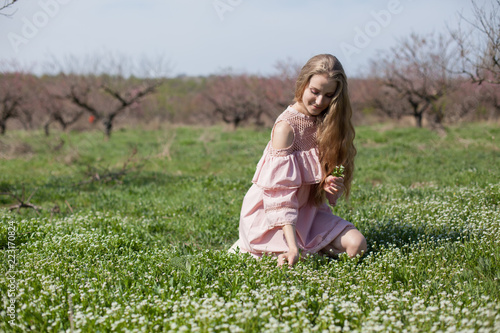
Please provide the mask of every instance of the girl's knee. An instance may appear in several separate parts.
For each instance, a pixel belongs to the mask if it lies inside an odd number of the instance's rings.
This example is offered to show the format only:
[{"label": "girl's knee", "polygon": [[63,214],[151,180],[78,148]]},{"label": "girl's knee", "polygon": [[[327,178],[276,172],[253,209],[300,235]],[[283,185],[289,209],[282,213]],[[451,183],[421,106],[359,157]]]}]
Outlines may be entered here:
[{"label": "girl's knee", "polygon": [[367,250],[367,242],[365,237],[358,231],[354,233],[351,233],[350,237],[346,240],[347,242],[346,250],[347,254],[351,257],[356,257],[354,256],[358,255],[362,256]]}]

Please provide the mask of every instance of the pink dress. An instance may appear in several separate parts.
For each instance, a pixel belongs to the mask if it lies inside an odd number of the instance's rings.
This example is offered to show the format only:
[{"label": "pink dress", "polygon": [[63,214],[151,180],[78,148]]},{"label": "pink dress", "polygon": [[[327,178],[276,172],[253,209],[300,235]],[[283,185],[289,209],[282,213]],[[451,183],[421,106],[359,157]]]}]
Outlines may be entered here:
[{"label": "pink dress", "polygon": [[238,247],[241,252],[248,252],[258,257],[265,253],[276,255],[288,251],[288,246],[281,227],[288,224],[295,225],[298,246],[305,253],[316,253],[331,242],[347,228],[355,228],[352,224],[333,214],[326,200],[321,206],[315,206],[309,202],[309,196],[312,185],[319,183],[322,178],[322,172],[320,166],[316,141],[316,134],[317,126],[314,117],[310,117],[299,112],[289,106],[277,119],[275,125],[279,122],[286,121],[294,131],[294,142],[290,147],[283,149],[274,149],[269,142],[257,166],[252,185],[244,198],[241,212],[239,230],[239,240],[233,245],[232,250]]}]

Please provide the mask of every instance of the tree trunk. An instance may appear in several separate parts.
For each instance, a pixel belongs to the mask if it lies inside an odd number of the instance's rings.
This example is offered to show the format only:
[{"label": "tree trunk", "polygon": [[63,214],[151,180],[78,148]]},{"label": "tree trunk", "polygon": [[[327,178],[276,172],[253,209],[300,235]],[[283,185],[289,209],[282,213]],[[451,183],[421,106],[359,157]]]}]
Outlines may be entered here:
[{"label": "tree trunk", "polygon": [[241,119],[238,117],[237,117],[233,120],[232,125],[233,123],[233,131],[235,131],[238,127],[240,123]]},{"label": "tree trunk", "polygon": [[112,123],[112,119],[108,118],[108,119],[104,121],[105,133],[106,138],[109,139],[111,135],[113,125]]},{"label": "tree trunk", "polygon": [[46,136],[49,136],[50,134],[50,124],[51,122],[49,121],[45,123],[44,126],[44,131]]},{"label": "tree trunk", "polygon": [[418,128],[422,128],[423,127],[422,123],[423,117],[423,113],[421,112],[419,113],[415,113],[414,115],[416,122],[416,124]]}]

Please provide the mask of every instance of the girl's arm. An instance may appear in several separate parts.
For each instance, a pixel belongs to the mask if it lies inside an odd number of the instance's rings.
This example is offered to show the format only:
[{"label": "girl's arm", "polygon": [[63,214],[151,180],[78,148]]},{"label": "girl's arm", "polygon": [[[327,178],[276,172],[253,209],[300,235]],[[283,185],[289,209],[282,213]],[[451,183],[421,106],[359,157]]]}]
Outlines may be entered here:
[{"label": "girl's arm", "polygon": [[[282,266],[286,260],[288,262],[289,266],[293,266],[299,259],[299,252],[294,225],[284,225],[282,229],[284,233],[285,239],[288,245],[289,249],[287,252],[283,253],[278,256],[278,266]],[[275,149],[284,149],[291,146],[294,140],[294,133],[292,128],[286,121],[282,121],[277,123],[274,127],[272,134],[272,147]]]},{"label": "girl's arm", "polygon": [[289,249],[288,251],[278,256],[278,266],[282,266],[286,260],[290,266],[292,266],[299,261],[299,251],[297,243],[296,234],[294,225],[284,225],[282,228],[286,241],[288,245]]}]

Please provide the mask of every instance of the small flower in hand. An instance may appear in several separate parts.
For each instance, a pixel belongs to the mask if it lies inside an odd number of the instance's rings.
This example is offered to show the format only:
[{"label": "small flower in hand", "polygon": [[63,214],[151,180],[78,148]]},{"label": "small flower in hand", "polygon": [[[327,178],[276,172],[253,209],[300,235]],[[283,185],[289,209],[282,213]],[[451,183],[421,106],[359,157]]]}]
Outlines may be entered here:
[{"label": "small flower in hand", "polygon": [[344,177],[344,171],[345,169],[343,165],[340,165],[335,167],[332,173],[332,176],[337,177]]}]

